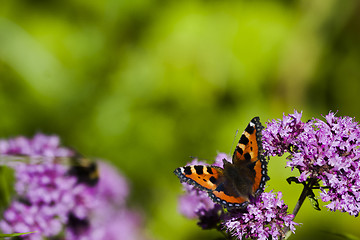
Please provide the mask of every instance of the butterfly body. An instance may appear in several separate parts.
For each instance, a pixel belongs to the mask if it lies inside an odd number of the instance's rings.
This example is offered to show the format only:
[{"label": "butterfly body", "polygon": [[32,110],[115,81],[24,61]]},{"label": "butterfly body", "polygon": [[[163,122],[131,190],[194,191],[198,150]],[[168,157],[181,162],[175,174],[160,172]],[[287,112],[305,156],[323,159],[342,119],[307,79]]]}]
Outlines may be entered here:
[{"label": "butterfly body", "polygon": [[174,173],[179,177],[182,182],[186,182],[204,191],[207,191],[211,199],[215,202],[222,205],[227,208],[241,208],[247,205],[251,198],[255,197],[263,191],[266,181],[269,179],[267,175],[267,162],[262,152],[261,134],[262,126],[258,117],[254,117],[250,122],[241,136],[239,142],[236,147],[232,159],[232,163],[223,159],[223,168],[215,166],[193,165],[177,168]]}]

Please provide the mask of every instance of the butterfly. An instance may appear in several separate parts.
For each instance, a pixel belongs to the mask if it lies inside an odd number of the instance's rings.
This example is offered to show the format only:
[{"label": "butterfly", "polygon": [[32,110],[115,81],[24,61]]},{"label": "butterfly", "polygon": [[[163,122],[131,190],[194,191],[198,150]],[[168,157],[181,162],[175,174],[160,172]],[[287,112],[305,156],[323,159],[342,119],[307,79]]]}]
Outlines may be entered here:
[{"label": "butterfly", "polygon": [[223,168],[215,166],[197,165],[191,165],[177,168],[174,172],[179,178],[181,182],[186,182],[193,185],[201,190],[208,192],[209,197],[216,203],[220,204],[227,209],[239,208],[243,208],[248,204],[251,199],[256,197],[263,192],[266,181],[270,179],[267,175],[267,161],[263,153],[261,129],[263,129],[259,117],[254,117],[247,126],[242,134],[233,154],[231,163],[223,158]]}]

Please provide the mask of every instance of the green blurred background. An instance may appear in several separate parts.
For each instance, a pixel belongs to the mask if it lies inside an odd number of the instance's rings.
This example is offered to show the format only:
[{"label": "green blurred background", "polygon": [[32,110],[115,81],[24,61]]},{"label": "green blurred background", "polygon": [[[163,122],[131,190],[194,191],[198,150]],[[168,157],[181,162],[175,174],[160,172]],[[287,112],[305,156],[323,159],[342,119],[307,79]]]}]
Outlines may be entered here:
[{"label": "green blurred background", "polygon": [[[130,206],[143,212],[147,234],[154,239],[213,239],[222,236],[215,231],[202,231],[193,220],[188,220],[177,213],[177,198],[181,193],[181,185],[172,170],[189,162],[191,156],[212,160],[218,151],[230,153],[236,129],[242,130],[253,116],[260,116],[264,124],[269,119],[282,118],[282,112],[291,113],[296,109],[303,112],[304,120],[338,110],[338,116],[346,115],[359,118],[360,62],[360,2],[356,0],[310,0],[224,1],[206,0],[183,1],[107,0],[103,1],[67,0],[0,0],[0,138],[22,135],[31,136],[37,132],[59,135],[65,145],[74,147],[85,155],[110,160],[127,177],[131,185]],[[301,223],[292,239],[340,239],[360,236],[359,219],[344,213],[332,213],[323,208],[321,212],[315,212],[307,200],[295,220]],[[287,185],[285,178],[291,175],[290,169],[285,169],[285,159],[272,158],[269,165],[270,180],[266,190],[282,191],[291,212],[301,191],[301,186]]]}]

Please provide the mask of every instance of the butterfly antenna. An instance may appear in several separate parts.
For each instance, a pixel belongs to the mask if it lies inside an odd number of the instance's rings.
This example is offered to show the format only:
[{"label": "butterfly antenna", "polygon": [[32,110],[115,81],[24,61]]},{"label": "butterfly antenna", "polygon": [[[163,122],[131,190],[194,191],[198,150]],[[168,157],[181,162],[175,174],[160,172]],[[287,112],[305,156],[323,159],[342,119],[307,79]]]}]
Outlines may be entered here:
[{"label": "butterfly antenna", "polygon": [[231,156],[231,150],[232,150],[236,139],[239,131],[239,129],[237,129],[235,133],[235,135],[233,141],[231,145],[231,149],[229,150],[229,154],[228,154],[231,158],[232,154]]}]

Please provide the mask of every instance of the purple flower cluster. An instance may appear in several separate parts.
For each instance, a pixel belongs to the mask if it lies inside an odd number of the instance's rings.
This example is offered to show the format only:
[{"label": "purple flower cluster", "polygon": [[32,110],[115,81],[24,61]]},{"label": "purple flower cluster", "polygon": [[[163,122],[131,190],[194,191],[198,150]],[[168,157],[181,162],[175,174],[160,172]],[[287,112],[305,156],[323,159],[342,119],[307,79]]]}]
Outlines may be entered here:
[{"label": "purple flower cluster", "polygon": [[[313,179],[320,181],[326,186],[321,189],[321,199],[325,202],[330,202],[326,207],[333,211],[338,210],[347,212],[352,215],[357,216],[360,210],[360,125],[349,117],[338,117],[332,112],[325,116],[325,121],[315,118],[305,123],[301,121],[301,113],[296,112],[284,117],[283,120],[275,120],[268,123],[267,129],[263,132],[264,148],[268,155],[281,155],[285,152],[289,152],[290,156],[286,166],[299,169],[300,173],[298,180],[304,182]],[[283,145],[279,143],[283,141]]]},{"label": "purple flower cluster", "polygon": [[54,135],[48,136],[41,134],[37,134],[31,139],[22,136],[6,140],[0,140],[0,154],[5,155],[24,155],[34,157],[40,156],[45,157],[71,157],[74,153],[70,149],[66,148],[60,146],[60,141],[59,137]]},{"label": "purple flower cluster", "polygon": [[[66,231],[66,240],[96,240],[100,239],[113,240],[128,240],[145,239],[141,234],[140,228],[141,226],[141,219],[140,215],[126,208],[126,198],[128,195],[129,189],[126,180],[111,166],[103,162],[99,162],[99,172],[100,178],[98,184],[89,193],[80,196],[76,195],[79,207],[88,205],[90,200],[92,202],[90,207],[84,209],[87,210],[85,218],[80,218],[74,211],[75,221],[72,226],[69,223]],[[83,220],[87,220],[85,226],[83,226]]]},{"label": "purple flower cluster", "polygon": [[285,229],[287,228],[294,232],[296,223],[295,224],[292,220],[294,216],[290,214],[287,214],[287,207],[281,199],[282,195],[279,191],[277,195],[271,192],[263,192],[256,201],[251,203],[247,206],[247,211],[243,212],[231,212],[223,224],[227,232],[238,239],[248,238],[261,240],[272,239],[282,239],[285,235]]},{"label": "purple flower cluster", "polygon": [[22,137],[6,140],[0,140],[0,156],[25,156],[42,161],[9,161],[7,165],[13,167],[15,171],[15,186],[16,196],[13,201],[3,213],[3,218],[0,222],[0,229],[5,233],[37,231],[35,233],[24,236],[23,239],[38,240],[48,237],[55,237],[68,240],[77,239],[105,239],[109,240],[122,239],[141,239],[140,229],[141,223],[140,216],[126,208],[125,204],[129,189],[126,180],[109,165],[102,162],[97,163],[100,178],[97,184],[93,186],[78,182],[77,177],[69,174],[69,166],[58,160],[64,158],[74,156],[74,152],[66,148],[60,147],[60,139],[56,136],[49,136],[38,134],[31,139]]},{"label": "purple flower cluster", "polygon": [[[225,211],[220,205],[216,204],[209,198],[208,194],[187,183],[183,183],[185,194],[179,198],[179,209],[182,214],[189,218],[199,218],[198,225],[204,229],[217,228],[221,228],[234,237],[241,239],[243,237],[265,239],[270,239],[270,235],[274,239],[278,237],[283,236],[285,227],[294,232],[296,224],[292,221],[293,215],[287,215],[287,207],[281,199],[280,191],[277,198],[272,192],[268,193],[262,193],[254,202],[250,202],[245,209]],[[223,159],[230,162],[230,157],[223,153],[219,153],[216,158],[214,165],[219,167],[223,167]],[[187,165],[207,165],[206,163],[199,161],[195,159]]]},{"label": "purple flower cluster", "polygon": [[263,147],[265,151],[265,155],[276,156],[282,156],[285,152],[289,151],[293,144],[293,140],[304,130],[304,124],[301,120],[302,113],[299,113],[295,111],[294,114],[287,115],[283,114],[283,119],[274,120],[268,124],[266,130],[262,131],[263,137]]}]

